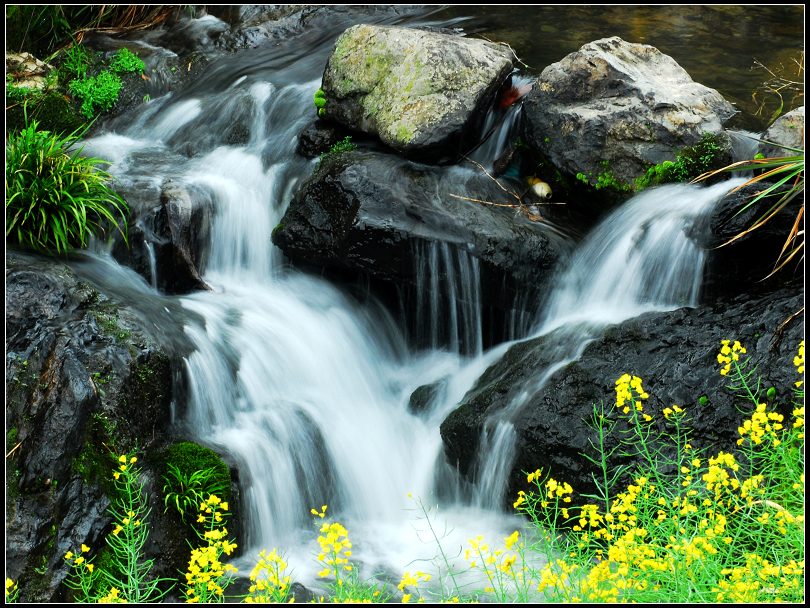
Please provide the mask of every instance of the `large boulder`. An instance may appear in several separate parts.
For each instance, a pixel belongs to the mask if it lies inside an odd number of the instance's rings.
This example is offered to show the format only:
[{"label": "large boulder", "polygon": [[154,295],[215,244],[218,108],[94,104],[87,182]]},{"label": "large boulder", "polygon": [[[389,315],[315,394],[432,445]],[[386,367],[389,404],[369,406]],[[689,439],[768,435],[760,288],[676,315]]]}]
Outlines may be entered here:
[{"label": "large boulder", "polygon": [[324,72],[322,86],[326,97],[325,116],[354,130],[378,136],[383,143],[406,155],[418,155],[420,159],[447,157],[455,157],[477,132],[477,128],[494,96],[513,70],[513,55],[506,46],[444,33],[399,27],[356,25],[346,30],[337,40]]},{"label": "large boulder", "polygon": [[[803,306],[803,289],[777,291],[758,300],[747,296],[693,309],[684,308],[667,313],[649,313],[616,325],[594,338],[576,360],[554,369],[563,329],[515,345],[487,371],[442,424],[441,432],[448,460],[469,478],[474,476],[486,422],[497,418],[516,397],[524,401],[509,417],[518,443],[502,502],[512,502],[518,490],[526,489],[525,472],[541,468],[556,479],[568,481],[578,492],[593,492],[594,465],[580,454],[595,455],[590,442],[596,435],[585,423],[595,405],[602,403],[616,417],[614,381],[624,373],[640,376],[650,396],[644,407],[658,430],[666,424],[661,411],[674,403],[686,408],[695,431],[690,441],[696,449],[705,448],[712,453],[733,449],[741,421],[754,406],[727,388],[728,378],[720,375],[717,359],[721,339],[740,339],[762,379],[762,391],[774,387],[777,393],[769,402],[778,403],[781,414],[790,415],[793,383],[797,378],[792,362],[804,333],[802,318],[795,315]],[[547,369],[554,370],[538,390],[531,388]],[[615,434],[607,445],[608,450],[616,446]],[[620,462],[612,458],[611,468]]]},{"label": "large boulder", "polygon": [[544,69],[531,91],[526,95],[524,106],[527,142],[568,178],[579,175],[592,186],[614,184],[619,188],[627,188],[651,166],[674,158],[681,149],[698,143],[704,133],[722,134],[724,124],[736,111],[716,90],[695,82],[673,58],[648,45],[628,43],[617,36],[591,42]]},{"label": "large boulder", "polygon": [[760,144],[759,151],[766,157],[779,157],[792,156],[797,153],[780,146],[797,149],[804,150],[804,105],[778,117],[762,136],[763,141],[775,143],[779,145]]},{"label": "large boulder", "polygon": [[[67,589],[61,584],[68,571],[63,555],[83,543],[91,547],[94,555],[104,547],[111,520],[107,512],[115,452],[137,450],[146,464],[143,475],[152,498],[150,525],[154,532],[149,550],[162,573],[174,575],[188,557],[185,542],[165,520],[155,486],[161,481],[144,456],[169,440],[174,368],[166,344],[161,344],[139,314],[98,291],[62,262],[38,256],[10,252],[6,259],[6,368],[7,388],[6,411],[6,574],[18,583],[25,602],[65,601]],[[150,316],[155,326],[167,327],[171,314],[159,307]]]},{"label": "large boulder", "polygon": [[[330,271],[369,278],[385,290],[385,283],[394,293],[416,289],[424,275],[435,276],[439,288],[466,271],[458,265],[477,264],[481,284],[472,286],[480,294],[485,316],[492,314],[498,319],[511,312],[521,294],[531,306],[545,291],[545,283],[559,262],[571,249],[573,240],[545,221],[531,221],[519,208],[497,207],[487,203],[508,204],[516,202],[491,179],[473,167],[441,167],[414,163],[386,153],[360,150],[325,156],[313,175],[296,192],[285,215],[273,233],[273,240],[296,265],[317,271]],[[455,269],[439,264],[448,257],[455,261]],[[431,246],[445,249],[431,255]],[[455,295],[464,298],[461,289]]]}]

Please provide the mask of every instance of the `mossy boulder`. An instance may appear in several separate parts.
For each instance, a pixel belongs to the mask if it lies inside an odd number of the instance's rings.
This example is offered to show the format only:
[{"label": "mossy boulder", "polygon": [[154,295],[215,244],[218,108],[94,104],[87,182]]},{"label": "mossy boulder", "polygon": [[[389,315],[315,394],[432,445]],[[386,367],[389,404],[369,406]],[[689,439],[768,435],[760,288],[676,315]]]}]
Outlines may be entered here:
[{"label": "mossy boulder", "polygon": [[453,157],[469,142],[468,137],[477,133],[476,129],[492,99],[513,69],[513,55],[507,47],[484,41],[421,29],[364,25],[357,25],[346,30],[337,40],[324,72],[322,87],[326,98],[322,116],[354,130],[378,136],[383,143],[406,155],[419,155],[420,159]]},{"label": "mossy boulder", "polygon": [[[637,178],[642,177],[651,166],[674,160],[678,152],[699,142],[705,133],[720,134],[724,132],[723,126],[737,111],[715,90],[694,81],[673,58],[648,45],[628,43],[617,36],[591,42],[543,70],[524,102],[525,141],[541,157],[565,176],[576,178],[598,195],[609,191],[630,194]],[[723,152],[730,151],[731,144],[726,137]]]}]

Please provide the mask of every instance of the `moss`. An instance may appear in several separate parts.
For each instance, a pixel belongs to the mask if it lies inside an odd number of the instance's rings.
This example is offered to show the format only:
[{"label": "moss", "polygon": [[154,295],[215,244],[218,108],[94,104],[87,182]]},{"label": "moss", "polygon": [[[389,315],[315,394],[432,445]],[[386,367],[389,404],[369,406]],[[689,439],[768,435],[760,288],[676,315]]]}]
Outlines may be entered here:
[{"label": "moss", "polygon": [[93,315],[100,327],[103,333],[104,333],[119,340],[125,340],[131,337],[132,332],[119,326],[118,319],[114,312],[94,312]]},{"label": "moss", "polygon": [[220,497],[229,502],[232,498],[230,489],[231,479],[230,470],[228,466],[217,453],[206,447],[190,441],[184,441],[173,444],[164,451],[162,457],[162,466],[158,468],[163,475],[168,475],[168,464],[177,467],[183,474],[190,475],[196,471],[208,468],[214,468],[218,479],[227,488],[225,497]]},{"label": "moss", "polygon": [[94,413],[89,420],[82,449],[72,462],[72,468],[86,483],[99,485],[108,497],[113,497],[114,487],[110,473],[116,466],[115,455],[119,441],[116,424],[103,413]]},{"label": "moss", "polygon": [[706,172],[723,167],[729,159],[725,158],[727,151],[727,147],[721,135],[710,133],[704,133],[697,144],[682,149],[677,155],[674,161],[667,160],[652,166],[644,174],[635,180],[635,188],[638,192],[649,186],[670,183],[688,182]]},{"label": "moss", "polygon": [[6,453],[10,452],[14,447],[16,445],[18,433],[18,429],[15,427],[11,427],[7,432]]},{"label": "moss", "polygon": [[[29,120],[36,119],[40,124],[40,129],[62,134],[71,133],[84,127],[86,123],[74,106],[62,95],[54,91],[39,93],[30,97],[26,109]],[[8,106],[6,113],[7,131],[16,132],[25,126],[25,114],[22,102]]]}]

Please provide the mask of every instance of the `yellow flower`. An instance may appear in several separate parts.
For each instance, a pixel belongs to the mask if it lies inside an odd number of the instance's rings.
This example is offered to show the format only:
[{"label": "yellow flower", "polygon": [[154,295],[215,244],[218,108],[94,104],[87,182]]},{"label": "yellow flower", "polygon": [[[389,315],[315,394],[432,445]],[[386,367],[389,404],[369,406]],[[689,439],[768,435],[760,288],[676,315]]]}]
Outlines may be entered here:
[{"label": "yellow flower", "polygon": [[94,569],[94,564],[90,563],[87,563],[86,566],[87,570],[92,573]]},{"label": "yellow flower", "polygon": [[69,551],[65,554],[64,558],[68,560],[72,559],[74,555],[72,552],[73,551]]},{"label": "yellow flower", "polygon": [[504,539],[506,550],[510,550],[517,542],[519,538],[519,531],[516,530],[509,536]]},{"label": "yellow flower", "polygon": [[122,463],[126,463],[127,461],[127,456],[125,455],[121,455],[118,460]]},{"label": "yellow flower", "polygon": [[83,544],[81,546],[81,552],[84,553],[89,552],[90,550],[90,549],[87,545]]}]

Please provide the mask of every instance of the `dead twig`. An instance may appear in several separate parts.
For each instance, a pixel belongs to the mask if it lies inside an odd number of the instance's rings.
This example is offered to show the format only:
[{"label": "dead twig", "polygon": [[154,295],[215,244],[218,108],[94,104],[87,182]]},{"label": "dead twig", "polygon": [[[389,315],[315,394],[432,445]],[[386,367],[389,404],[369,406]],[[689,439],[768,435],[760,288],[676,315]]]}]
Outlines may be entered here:
[{"label": "dead twig", "polygon": [[6,458],[9,458],[21,445],[22,441],[20,441],[6,454]]},{"label": "dead twig", "polygon": [[510,51],[513,55],[516,61],[526,68],[531,70],[531,66],[523,62],[518,56],[514,50],[508,43],[499,41],[494,41],[486,37],[487,36],[480,35],[481,38],[491,43],[506,46]]}]

